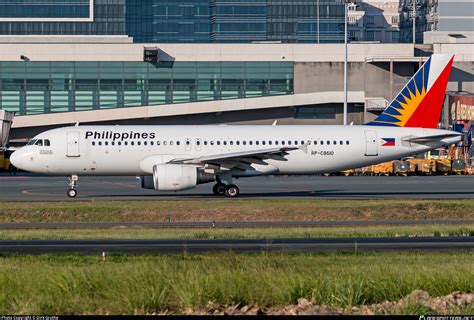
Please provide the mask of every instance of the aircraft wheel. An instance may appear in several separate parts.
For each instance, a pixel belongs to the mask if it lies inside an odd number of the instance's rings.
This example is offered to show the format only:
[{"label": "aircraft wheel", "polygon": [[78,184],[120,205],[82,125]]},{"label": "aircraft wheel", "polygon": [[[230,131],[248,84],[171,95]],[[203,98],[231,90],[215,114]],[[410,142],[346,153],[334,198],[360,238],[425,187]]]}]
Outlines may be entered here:
[{"label": "aircraft wheel", "polygon": [[67,193],[68,197],[73,198],[77,196],[77,190],[75,189],[68,189]]},{"label": "aircraft wheel", "polygon": [[226,185],[222,183],[216,183],[213,187],[213,194],[216,195],[224,195],[226,191]]},{"label": "aircraft wheel", "polygon": [[225,193],[226,196],[232,198],[236,197],[238,196],[240,192],[239,188],[235,185],[231,185],[233,184],[226,186]]}]

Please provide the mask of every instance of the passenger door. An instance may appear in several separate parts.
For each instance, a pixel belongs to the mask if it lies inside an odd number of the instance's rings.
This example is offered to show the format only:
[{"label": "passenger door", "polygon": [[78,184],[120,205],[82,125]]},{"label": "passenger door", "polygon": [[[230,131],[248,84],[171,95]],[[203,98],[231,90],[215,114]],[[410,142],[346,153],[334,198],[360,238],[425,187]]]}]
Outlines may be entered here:
[{"label": "passenger door", "polygon": [[365,130],[366,149],[365,156],[377,156],[378,154],[377,134],[378,133],[374,130]]},{"label": "passenger door", "polygon": [[67,134],[67,152],[66,156],[69,157],[79,157],[80,155],[79,142],[79,132],[75,131],[68,131]]}]

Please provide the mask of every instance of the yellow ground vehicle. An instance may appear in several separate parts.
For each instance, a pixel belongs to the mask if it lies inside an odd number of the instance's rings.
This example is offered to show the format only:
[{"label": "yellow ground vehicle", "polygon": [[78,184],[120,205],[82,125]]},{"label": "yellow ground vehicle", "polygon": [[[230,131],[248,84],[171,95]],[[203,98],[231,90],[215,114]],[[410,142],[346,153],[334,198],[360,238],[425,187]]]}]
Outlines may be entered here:
[{"label": "yellow ground vehicle", "polygon": [[352,169],[348,169],[350,170],[344,170],[339,173],[343,176],[349,176],[354,174],[354,170]]},{"label": "yellow ground vehicle", "polygon": [[386,162],[374,165],[371,166],[370,172],[375,175],[381,175],[388,176],[392,174],[393,174],[393,161],[388,161],[390,162]]},{"label": "yellow ground vehicle", "polygon": [[12,152],[6,151],[0,151],[0,171],[9,171],[10,164],[9,157],[11,153]]},{"label": "yellow ground vehicle", "polygon": [[410,167],[410,172],[415,175],[420,174],[430,175],[435,173],[436,171],[437,165],[437,161],[429,159],[410,159],[408,160]]}]

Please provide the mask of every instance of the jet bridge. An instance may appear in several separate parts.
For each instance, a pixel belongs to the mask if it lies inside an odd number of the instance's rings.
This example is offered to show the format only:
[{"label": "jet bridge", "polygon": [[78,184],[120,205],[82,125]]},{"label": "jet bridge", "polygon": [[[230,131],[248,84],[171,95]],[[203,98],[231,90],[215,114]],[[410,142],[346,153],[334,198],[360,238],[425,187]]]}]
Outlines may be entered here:
[{"label": "jet bridge", "polygon": [[9,139],[9,134],[13,119],[15,113],[3,110],[0,110],[0,150],[2,150],[6,149]]}]

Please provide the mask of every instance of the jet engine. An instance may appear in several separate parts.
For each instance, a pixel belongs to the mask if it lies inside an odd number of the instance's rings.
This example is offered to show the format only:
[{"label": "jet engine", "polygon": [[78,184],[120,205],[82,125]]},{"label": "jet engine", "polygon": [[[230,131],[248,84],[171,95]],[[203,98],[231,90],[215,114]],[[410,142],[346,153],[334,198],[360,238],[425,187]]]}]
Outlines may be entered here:
[{"label": "jet engine", "polygon": [[141,184],[142,188],[151,189],[155,189],[159,191],[180,191],[194,188],[199,184],[215,181],[216,177],[212,174],[204,172],[203,170],[197,167],[189,165],[173,164],[159,164],[153,166],[153,176],[141,176]]}]

